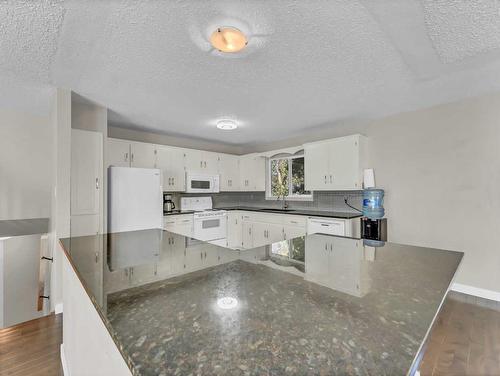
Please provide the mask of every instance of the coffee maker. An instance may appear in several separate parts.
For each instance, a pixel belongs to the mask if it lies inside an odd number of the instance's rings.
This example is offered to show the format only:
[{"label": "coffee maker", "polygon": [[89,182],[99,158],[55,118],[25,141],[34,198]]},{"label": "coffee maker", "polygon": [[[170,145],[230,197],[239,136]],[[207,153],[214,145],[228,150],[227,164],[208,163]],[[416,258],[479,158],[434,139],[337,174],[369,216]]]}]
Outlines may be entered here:
[{"label": "coffee maker", "polygon": [[163,209],[164,213],[170,213],[175,209],[175,205],[172,199],[172,195],[170,194],[166,194],[166,192],[163,196]]}]

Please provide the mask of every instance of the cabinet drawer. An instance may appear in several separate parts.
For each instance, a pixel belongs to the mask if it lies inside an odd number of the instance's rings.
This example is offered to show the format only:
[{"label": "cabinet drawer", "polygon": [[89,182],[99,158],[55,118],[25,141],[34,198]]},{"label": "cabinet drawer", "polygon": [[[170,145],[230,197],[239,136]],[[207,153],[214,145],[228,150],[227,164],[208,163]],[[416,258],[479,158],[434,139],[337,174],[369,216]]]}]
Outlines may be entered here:
[{"label": "cabinet drawer", "polygon": [[288,226],[288,225],[292,226],[305,227],[307,226],[307,217],[297,216],[287,214],[281,216],[285,217],[283,219],[283,224]]}]

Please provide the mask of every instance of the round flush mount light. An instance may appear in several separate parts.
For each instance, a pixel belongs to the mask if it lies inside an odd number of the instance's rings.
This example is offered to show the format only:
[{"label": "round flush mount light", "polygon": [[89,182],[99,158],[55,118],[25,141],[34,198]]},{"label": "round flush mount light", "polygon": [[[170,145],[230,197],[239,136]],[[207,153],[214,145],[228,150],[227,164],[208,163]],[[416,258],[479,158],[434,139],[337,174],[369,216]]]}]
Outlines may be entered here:
[{"label": "round flush mount light", "polygon": [[228,119],[225,119],[217,121],[216,125],[218,129],[225,130],[234,130],[238,127],[237,123],[233,120]]},{"label": "round flush mount light", "polygon": [[238,300],[236,298],[230,297],[223,297],[217,300],[217,306],[222,309],[226,309],[225,310],[236,308],[238,304]]},{"label": "round flush mount light", "polygon": [[232,27],[218,27],[212,34],[210,38],[210,42],[214,48],[222,52],[229,53],[233,53],[238,52],[245,48],[248,43],[247,38],[243,32],[236,28]]}]

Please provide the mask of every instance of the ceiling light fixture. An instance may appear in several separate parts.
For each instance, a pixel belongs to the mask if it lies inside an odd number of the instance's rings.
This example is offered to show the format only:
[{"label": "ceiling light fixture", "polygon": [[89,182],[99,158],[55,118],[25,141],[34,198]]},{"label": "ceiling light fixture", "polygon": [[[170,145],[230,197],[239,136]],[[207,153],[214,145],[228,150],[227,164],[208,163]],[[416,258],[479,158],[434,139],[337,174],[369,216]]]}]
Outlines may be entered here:
[{"label": "ceiling light fixture", "polygon": [[218,129],[225,130],[233,130],[237,128],[238,126],[234,120],[226,119],[221,120],[217,121],[216,125]]},{"label": "ceiling light fixture", "polygon": [[222,52],[229,53],[233,53],[238,52],[245,48],[248,43],[247,39],[244,33],[238,29],[233,27],[220,27],[215,30],[210,37],[210,41],[213,47]]}]

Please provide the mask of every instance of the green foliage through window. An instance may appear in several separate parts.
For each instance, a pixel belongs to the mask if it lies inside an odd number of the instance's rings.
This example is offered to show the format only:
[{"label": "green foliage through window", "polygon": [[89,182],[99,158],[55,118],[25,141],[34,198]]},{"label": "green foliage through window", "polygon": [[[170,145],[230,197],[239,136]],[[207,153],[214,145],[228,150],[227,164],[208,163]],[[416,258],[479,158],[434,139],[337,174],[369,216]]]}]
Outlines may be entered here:
[{"label": "green foliage through window", "polygon": [[271,196],[281,198],[289,196],[295,196],[310,195],[311,193],[305,190],[304,173],[304,157],[291,157],[289,158],[278,158],[270,160],[270,192]]}]

